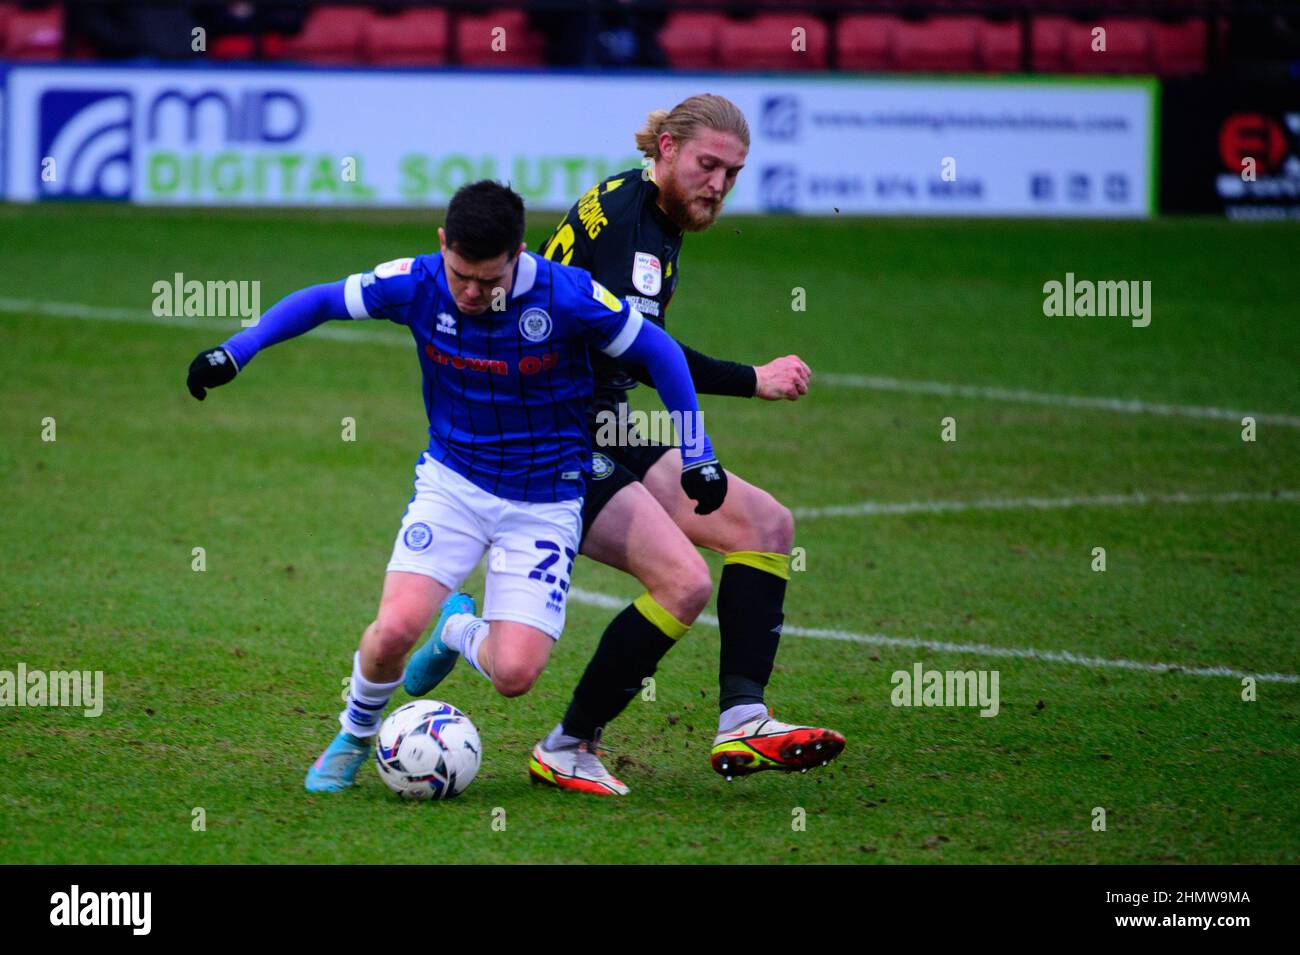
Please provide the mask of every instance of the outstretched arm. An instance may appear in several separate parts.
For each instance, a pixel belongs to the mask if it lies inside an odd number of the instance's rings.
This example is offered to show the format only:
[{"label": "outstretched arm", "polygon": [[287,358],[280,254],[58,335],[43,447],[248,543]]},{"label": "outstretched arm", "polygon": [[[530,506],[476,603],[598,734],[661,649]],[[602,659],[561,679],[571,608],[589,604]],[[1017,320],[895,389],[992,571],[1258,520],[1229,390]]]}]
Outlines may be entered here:
[{"label": "outstretched arm", "polygon": [[[679,342],[699,394],[741,397],[757,397],[767,400],[796,400],[807,392],[811,372],[807,365],[796,355],[781,356],[759,367],[712,357]],[[648,370],[641,365],[627,364],[624,369],[641,383],[653,386],[654,382]]]},{"label": "outstretched arm", "polygon": [[351,319],[345,298],[345,281],[341,281],[313,286],[291,293],[262,315],[257,324],[238,333],[219,346],[200,353],[191,364],[186,386],[196,399],[205,400],[206,389],[229,383],[262,349],[302,334],[331,319]]}]

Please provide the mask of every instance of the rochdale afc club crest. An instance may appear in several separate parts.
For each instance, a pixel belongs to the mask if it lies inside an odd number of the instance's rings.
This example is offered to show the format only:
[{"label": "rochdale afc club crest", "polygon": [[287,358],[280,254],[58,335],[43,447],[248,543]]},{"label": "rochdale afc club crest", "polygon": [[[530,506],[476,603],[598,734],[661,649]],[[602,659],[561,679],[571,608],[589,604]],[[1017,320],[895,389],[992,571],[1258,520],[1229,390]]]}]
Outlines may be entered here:
[{"label": "rochdale afc club crest", "polygon": [[600,452],[594,452],[592,458],[592,476],[594,480],[601,480],[613,473],[614,467],[613,463],[610,458]]},{"label": "rochdale afc club crest", "polygon": [[429,526],[423,522],[415,522],[408,526],[403,535],[403,542],[408,549],[414,552],[422,552],[430,546],[432,539],[432,534]]},{"label": "rochdale afc club crest", "polygon": [[519,330],[521,335],[530,342],[542,342],[550,335],[552,328],[552,321],[548,313],[543,309],[534,307],[524,311],[519,320]]},{"label": "rochdale afc club crest", "polygon": [[634,259],[633,276],[633,283],[636,289],[646,296],[657,296],[662,288],[662,274],[660,261],[657,257],[646,252],[637,252]]}]

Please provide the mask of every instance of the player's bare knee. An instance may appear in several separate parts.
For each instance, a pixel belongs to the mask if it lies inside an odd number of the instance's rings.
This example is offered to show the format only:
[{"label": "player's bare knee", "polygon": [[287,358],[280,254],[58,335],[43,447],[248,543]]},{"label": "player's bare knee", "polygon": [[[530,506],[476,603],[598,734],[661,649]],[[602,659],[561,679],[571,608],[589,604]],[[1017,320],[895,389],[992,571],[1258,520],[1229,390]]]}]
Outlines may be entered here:
[{"label": "player's bare knee", "polygon": [[769,497],[764,512],[765,540],[763,551],[771,553],[789,554],[793,544],[794,534],[794,519],[791,511],[774,498]]},{"label": "player's bare knee", "polygon": [[682,623],[692,623],[707,605],[712,593],[712,578],[707,564],[697,552],[692,553],[694,560],[690,562],[687,571],[680,580],[680,589],[681,615],[676,618]]},{"label": "player's bare knee", "polygon": [[743,551],[788,554],[793,544],[794,534],[794,519],[791,511],[768,493],[754,488],[753,496],[746,499],[743,508],[734,513],[724,527],[719,529],[719,535],[711,545],[724,553]]},{"label": "player's bare knee", "polygon": [[382,611],[372,626],[375,652],[382,659],[399,659],[409,652],[418,641],[423,630],[422,622],[413,616],[396,613],[386,613]]},{"label": "player's bare knee", "polygon": [[517,697],[526,694],[536,682],[540,674],[540,668],[523,661],[513,661],[506,660],[497,662],[492,674],[492,682],[495,689],[504,697]]},{"label": "player's bare knee", "polygon": [[690,625],[707,606],[712,592],[712,582],[707,563],[693,548],[686,557],[674,564],[669,575],[655,586],[649,588],[651,596],[680,623]]},{"label": "player's bare knee", "polygon": [[746,511],[746,520],[743,528],[737,528],[736,539],[731,550],[747,550],[786,554],[790,552],[794,536],[794,520],[790,510],[766,492],[759,491]]}]

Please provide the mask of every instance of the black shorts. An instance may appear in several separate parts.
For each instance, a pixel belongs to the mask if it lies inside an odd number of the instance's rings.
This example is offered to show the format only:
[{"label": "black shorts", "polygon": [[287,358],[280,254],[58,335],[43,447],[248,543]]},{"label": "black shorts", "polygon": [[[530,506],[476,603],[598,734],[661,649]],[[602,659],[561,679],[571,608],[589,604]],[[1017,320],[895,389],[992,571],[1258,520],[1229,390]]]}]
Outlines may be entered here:
[{"label": "black shorts", "polygon": [[646,474],[661,457],[676,446],[657,444],[608,448],[593,452],[592,472],[587,480],[582,514],[583,522],[581,540],[585,540],[587,532],[602,509],[615,494],[627,485],[643,481]]}]

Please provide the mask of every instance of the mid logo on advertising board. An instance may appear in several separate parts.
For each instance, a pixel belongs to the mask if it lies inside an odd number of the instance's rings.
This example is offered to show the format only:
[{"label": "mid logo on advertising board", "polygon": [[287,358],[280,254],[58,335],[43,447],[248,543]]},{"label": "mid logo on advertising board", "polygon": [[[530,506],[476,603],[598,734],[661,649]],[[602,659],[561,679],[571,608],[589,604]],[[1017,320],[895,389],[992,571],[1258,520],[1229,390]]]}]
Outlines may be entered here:
[{"label": "mid logo on advertising board", "polygon": [[133,149],[133,105],[131,92],[123,89],[57,89],[47,91],[40,97],[37,154],[34,166],[37,194],[44,199],[90,199],[124,201],[131,196]]},{"label": "mid logo on advertising board", "polygon": [[227,86],[211,84],[158,87],[146,93],[124,88],[51,88],[39,95],[36,167],[37,193],[43,199],[69,199],[193,201],[207,200],[293,202],[343,194],[348,198],[368,198],[370,193],[356,170],[349,176],[345,157],[306,152],[293,147],[309,124],[305,99],[289,89]]}]

